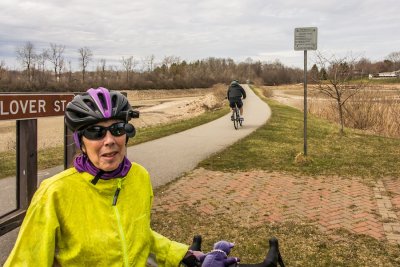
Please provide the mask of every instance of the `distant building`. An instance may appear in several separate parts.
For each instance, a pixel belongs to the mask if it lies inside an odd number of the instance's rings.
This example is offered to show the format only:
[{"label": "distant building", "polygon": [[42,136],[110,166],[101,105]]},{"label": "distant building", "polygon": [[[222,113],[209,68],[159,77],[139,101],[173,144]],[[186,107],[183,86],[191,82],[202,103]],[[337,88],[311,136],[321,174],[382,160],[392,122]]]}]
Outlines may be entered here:
[{"label": "distant building", "polygon": [[382,79],[395,78],[399,78],[400,76],[400,70],[396,70],[398,71],[389,72],[385,72],[372,74],[369,74],[369,79]]}]

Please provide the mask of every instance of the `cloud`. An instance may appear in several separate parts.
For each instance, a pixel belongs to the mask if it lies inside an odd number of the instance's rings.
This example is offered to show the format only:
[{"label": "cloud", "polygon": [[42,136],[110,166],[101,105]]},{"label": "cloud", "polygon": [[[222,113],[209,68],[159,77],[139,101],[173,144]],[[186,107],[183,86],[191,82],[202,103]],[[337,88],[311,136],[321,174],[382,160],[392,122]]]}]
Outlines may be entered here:
[{"label": "cloud", "polygon": [[302,53],[293,50],[294,27],[318,27],[318,49],[332,53],[345,53],[349,51],[355,51],[373,60],[381,60],[391,52],[398,51],[400,29],[397,14],[400,4],[397,0],[383,0],[378,3],[371,0],[326,1],[266,0],[181,0],[173,1],[151,0],[144,1],[132,0],[105,1],[101,0],[62,1],[56,0],[2,0],[0,4],[0,58],[17,66],[15,59],[15,49],[28,41],[34,43],[37,51],[48,48],[50,43],[66,45],[65,55],[73,61],[77,60],[77,50],[82,47],[89,47],[97,60],[104,58],[115,64],[124,56],[133,56],[138,59],[153,55],[160,61],[166,56],[174,55],[186,60],[192,60],[210,57],[230,58],[240,61],[250,57],[254,60],[271,60],[275,56],[284,64],[302,66]]}]

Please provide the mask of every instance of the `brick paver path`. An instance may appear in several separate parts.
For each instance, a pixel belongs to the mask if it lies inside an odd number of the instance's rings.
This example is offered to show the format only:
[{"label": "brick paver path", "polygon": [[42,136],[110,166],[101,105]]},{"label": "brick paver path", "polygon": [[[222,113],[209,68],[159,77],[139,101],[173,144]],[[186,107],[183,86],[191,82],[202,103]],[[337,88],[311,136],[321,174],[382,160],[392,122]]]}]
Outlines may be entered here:
[{"label": "brick paver path", "polygon": [[377,239],[386,239],[391,242],[400,244],[400,182],[392,179],[380,180],[372,185],[368,185],[357,179],[348,179],[336,177],[313,178],[261,171],[227,173],[196,169],[191,173],[171,184],[163,193],[156,196],[153,211],[162,210],[176,211],[183,205],[188,205],[205,214],[233,212],[243,221],[253,224],[257,224],[301,218],[313,222],[323,231],[329,231],[340,228],[344,228],[354,233],[369,235]]}]

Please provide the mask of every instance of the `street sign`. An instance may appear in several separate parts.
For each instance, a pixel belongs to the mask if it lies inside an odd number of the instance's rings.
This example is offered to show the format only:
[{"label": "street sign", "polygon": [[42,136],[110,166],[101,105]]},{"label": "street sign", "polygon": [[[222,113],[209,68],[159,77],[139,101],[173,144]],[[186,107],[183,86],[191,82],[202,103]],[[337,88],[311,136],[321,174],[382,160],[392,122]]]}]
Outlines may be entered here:
[{"label": "street sign", "polygon": [[59,116],[64,115],[65,111],[66,104],[72,100],[75,94],[0,94],[0,120],[27,119],[42,117],[55,116]]},{"label": "street sign", "polygon": [[318,28],[316,27],[305,27],[301,28],[295,28],[294,35],[294,50],[298,51],[301,50],[317,50],[317,38]]},{"label": "street sign", "polygon": [[303,112],[304,116],[304,156],[307,156],[307,50],[317,50],[317,35],[318,31],[317,27],[304,27],[300,28],[295,28],[294,33],[294,50],[297,51],[304,50],[304,108]]}]

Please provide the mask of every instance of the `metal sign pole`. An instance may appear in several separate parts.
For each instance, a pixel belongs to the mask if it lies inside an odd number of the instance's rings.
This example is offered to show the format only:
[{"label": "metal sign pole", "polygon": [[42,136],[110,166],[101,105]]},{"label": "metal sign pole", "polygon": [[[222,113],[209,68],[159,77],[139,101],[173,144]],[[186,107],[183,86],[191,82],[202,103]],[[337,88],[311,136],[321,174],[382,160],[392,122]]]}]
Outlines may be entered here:
[{"label": "metal sign pole", "polygon": [[303,111],[304,115],[304,156],[307,156],[307,50],[304,50],[304,113]]},{"label": "metal sign pole", "polygon": [[317,43],[318,27],[303,27],[301,28],[295,28],[294,35],[294,51],[304,51],[304,111],[303,109],[304,117],[304,156],[307,156],[307,98],[307,50],[317,50]]}]

